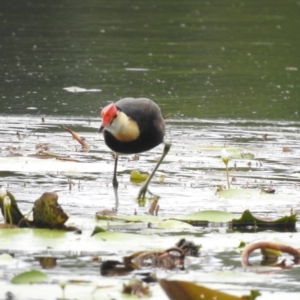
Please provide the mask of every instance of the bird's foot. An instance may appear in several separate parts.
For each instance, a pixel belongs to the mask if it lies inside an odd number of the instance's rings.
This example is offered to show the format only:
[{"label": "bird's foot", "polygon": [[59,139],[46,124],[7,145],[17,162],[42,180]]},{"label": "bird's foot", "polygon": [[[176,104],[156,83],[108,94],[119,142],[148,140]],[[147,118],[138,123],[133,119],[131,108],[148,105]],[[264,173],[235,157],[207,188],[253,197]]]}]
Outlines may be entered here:
[{"label": "bird's foot", "polygon": [[146,188],[148,187],[143,185],[140,190],[138,194],[137,199],[142,200],[144,200],[148,189]]},{"label": "bird's foot", "polygon": [[151,196],[158,197],[150,191],[147,186],[143,185],[145,186],[142,186],[138,194],[137,199],[144,200],[146,197],[146,193],[148,192]]}]

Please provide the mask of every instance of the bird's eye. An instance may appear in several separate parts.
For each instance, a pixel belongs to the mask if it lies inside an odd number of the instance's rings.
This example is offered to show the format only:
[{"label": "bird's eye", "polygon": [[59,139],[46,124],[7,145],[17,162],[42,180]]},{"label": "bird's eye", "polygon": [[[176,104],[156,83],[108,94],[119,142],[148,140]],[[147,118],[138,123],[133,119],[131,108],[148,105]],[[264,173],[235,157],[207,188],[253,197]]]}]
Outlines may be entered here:
[{"label": "bird's eye", "polygon": [[111,120],[110,125],[112,125],[113,121],[116,119],[117,115],[114,115]]}]

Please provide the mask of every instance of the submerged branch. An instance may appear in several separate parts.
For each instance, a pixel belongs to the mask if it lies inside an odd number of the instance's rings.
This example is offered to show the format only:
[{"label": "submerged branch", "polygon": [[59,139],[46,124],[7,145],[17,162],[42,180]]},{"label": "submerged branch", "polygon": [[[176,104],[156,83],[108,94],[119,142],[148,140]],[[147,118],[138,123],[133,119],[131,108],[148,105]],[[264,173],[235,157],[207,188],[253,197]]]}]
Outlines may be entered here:
[{"label": "submerged branch", "polygon": [[78,141],[82,146],[82,147],[87,149],[89,148],[89,144],[75,132],[68,128],[64,126],[64,128],[63,126],[64,130],[68,131],[76,141]]},{"label": "submerged branch", "polygon": [[244,250],[241,257],[242,265],[245,267],[252,265],[248,262],[249,256],[254,250],[261,249],[269,249],[276,250],[282,252],[287,253],[293,256],[296,262],[300,257],[300,250],[297,249],[287,245],[275,243],[275,242],[262,241],[260,242],[254,243],[247,246]]}]

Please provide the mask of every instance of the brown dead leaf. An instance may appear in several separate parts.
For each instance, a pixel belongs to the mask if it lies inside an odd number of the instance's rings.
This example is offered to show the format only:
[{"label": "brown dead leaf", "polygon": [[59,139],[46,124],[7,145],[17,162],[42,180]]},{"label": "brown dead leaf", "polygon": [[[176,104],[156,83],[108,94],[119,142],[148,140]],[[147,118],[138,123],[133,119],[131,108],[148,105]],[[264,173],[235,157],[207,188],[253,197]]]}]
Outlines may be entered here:
[{"label": "brown dead leaf", "polygon": [[82,146],[84,148],[89,149],[89,145],[85,140],[85,139],[80,137],[77,133],[66,127],[62,127],[65,128],[63,129],[69,132],[75,140],[79,142]]},{"label": "brown dead leaf", "polygon": [[44,192],[40,198],[35,201],[33,209],[33,219],[34,225],[43,228],[58,228],[64,225],[64,224],[68,219],[68,217],[61,207],[58,203],[58,196],[56,193]]},{"label": "brown dead leaf", "polygon": [[291,148],[289,147],[283,147],[282,150],[282,152],[292,152]]}]

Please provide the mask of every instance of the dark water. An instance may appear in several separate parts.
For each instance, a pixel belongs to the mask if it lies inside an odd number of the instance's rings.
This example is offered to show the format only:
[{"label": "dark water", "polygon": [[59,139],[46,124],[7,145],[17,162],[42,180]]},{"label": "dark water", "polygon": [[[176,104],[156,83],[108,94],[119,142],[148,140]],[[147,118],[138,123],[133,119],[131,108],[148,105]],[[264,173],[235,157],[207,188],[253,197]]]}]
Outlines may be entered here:
[{"label": "dark water", "polygon": [[[106,102],[129,96],[146,96],[158,102],[166,113],[172,112],[174,117],[289,120],[298,120],[300,103],[299,53],[300,1],[260,1],[256,0],[238,1],[153,1],[149,2],[135,1],[54,1],[48,2],[35,0],[31,1],[3,0],[1,4],[0,19],[0,58],[2,81],[0,92],[1,114],[31,114],[38,115],[95,116]],[[71,86],[101,89],[103,92],[87,93],[71,93],[62,89]]]}]

